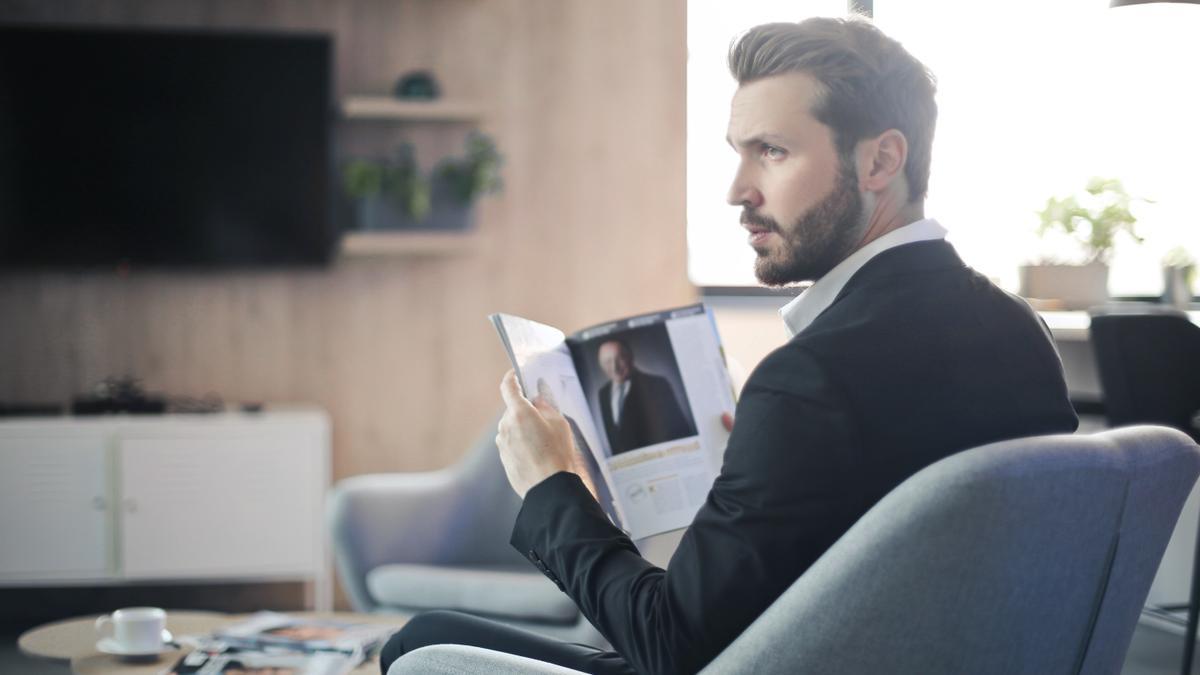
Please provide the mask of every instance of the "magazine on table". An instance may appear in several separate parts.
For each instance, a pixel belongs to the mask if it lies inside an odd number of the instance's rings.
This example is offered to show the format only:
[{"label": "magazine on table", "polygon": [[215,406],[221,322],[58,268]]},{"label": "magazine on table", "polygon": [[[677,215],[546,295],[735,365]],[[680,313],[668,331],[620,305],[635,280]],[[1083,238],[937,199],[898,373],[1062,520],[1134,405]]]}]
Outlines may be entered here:
[{"label": "magazine on table", "polygon": [[729,435],[721,421],[722,413],[734,411],[734,390],[711,311],[702,304],[605,322],[567,336],[557,328],[508,314],[494,314],[489,317],[499,334],[527,399],[540,398],[560,411],[570,424],[583,467],[595,488],[600,505],[614,523],[636,540],[688,526],[704,501],[720,469]]},{"label": "magazine on table", "polygon": [[276,648],[259,649],[236,647],[222,641],[210,638],[198,640],[196,648],[179,660],[167,675],[343,675],[351,672],[362,661],[358,656],[337,651],[306,652]]},{"label": "magazine on table", "polygon": [[173,675],[200,675],[266,673],[274,675],[342,675],[353,670],[395,630],[394,626],[358,623],[333,619],[297,617],[281,613],[263,611],[254,614],[243,620],[219,629],[211,636],[196,639],[196,649],[182,658],[168,674]]},{"label": "magazine on table", "polygon": [[214,633],[216,638],[228,644],[239,647],[256,648],[272,647],[305,652],[330,651],[364,655],[382,643],[396,627],[331,619],[298,617],[276,612],[260,611],[243,620],[219,629]]}]

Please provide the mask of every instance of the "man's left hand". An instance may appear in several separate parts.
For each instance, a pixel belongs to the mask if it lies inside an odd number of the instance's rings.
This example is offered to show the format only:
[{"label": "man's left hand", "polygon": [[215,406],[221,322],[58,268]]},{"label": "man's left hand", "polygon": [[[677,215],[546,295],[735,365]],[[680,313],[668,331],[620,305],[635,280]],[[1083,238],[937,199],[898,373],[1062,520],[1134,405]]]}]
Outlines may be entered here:
[{"label": "man's left hand", "polygon": [[529,489],[559,471],[573,471],[576,452],[569,423],[554,407],[538,399],[531,401],[523,395],[514,371],[509,370],[502,380],[500,388],[506,410],[499,423],[496,441],[507,477],[514,490],[523,499]]}]

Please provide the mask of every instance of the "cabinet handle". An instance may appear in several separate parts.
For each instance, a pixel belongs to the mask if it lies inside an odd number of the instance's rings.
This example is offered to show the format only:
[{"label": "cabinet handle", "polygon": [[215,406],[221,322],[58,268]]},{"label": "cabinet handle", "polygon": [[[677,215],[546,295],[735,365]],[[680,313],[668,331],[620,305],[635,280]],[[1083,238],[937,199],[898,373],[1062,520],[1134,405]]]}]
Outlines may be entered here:
[{"label": "cabinet handle", "polygon": [[126,512],[131,513],[136,513],[138,506],[136,500],[130,498],[123,501]]},{"label": "cabinet handle", "polygon": [[103,497],[98,496],[93,499],[92,503],[95,510],[100,511],[105,511],[107,508],[107,500]]}]

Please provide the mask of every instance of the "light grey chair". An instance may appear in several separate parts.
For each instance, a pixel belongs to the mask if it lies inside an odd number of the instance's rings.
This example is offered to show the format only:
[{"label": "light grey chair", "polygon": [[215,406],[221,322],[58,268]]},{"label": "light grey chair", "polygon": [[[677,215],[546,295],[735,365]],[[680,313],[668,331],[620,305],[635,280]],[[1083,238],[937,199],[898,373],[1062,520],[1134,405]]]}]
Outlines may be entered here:
[{"label": "light grey chair", "polygon": [[507,543],[521,503],[506,480],[494,441],[495,423],[487,428],[461,461],[445,469],[432,472],[364,475],[341,480],[333,489],[327,507],[338,575],[356,612],[412,614],[425,609],[453,609],[471,612],[558,638],[604,647],[608,644],[581,614],[573,602]]},{"label": "light grey chair", "polygon": [[[1119,673],[1149,587],[1183,504],[1200,471],[1200,448],[1182,432],[1144,425],[1088,435],[1045,436],[1006,441],[959,453],[922,470],[882,499],[702,672],[708,674],[855,674],[946,675]],[[421,648],[395,662],[388,675],[416,673],[571,673],[575,671],[459,645]]]}]

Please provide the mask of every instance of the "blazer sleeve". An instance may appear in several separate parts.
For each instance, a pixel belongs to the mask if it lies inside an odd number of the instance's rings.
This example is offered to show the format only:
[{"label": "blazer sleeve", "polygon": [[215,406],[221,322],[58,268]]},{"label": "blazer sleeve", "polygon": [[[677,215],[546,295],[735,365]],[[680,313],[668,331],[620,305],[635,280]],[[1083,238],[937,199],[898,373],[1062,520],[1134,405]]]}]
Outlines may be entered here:
[{"label": "blazer sleeve", "polygon": [[513,530],[512,544],[575,601],[585,615],[639,673],[685,673],[698,671],[726,647],[852,524],[859,511],[851,474],[855,444],[850,412],[819,363],[793,342],[767,357],[751,377],[742,393],[720,475],[665,570],[643,560],[632,541],[610,523],[576,475],[557,473],[529,490]]}]

